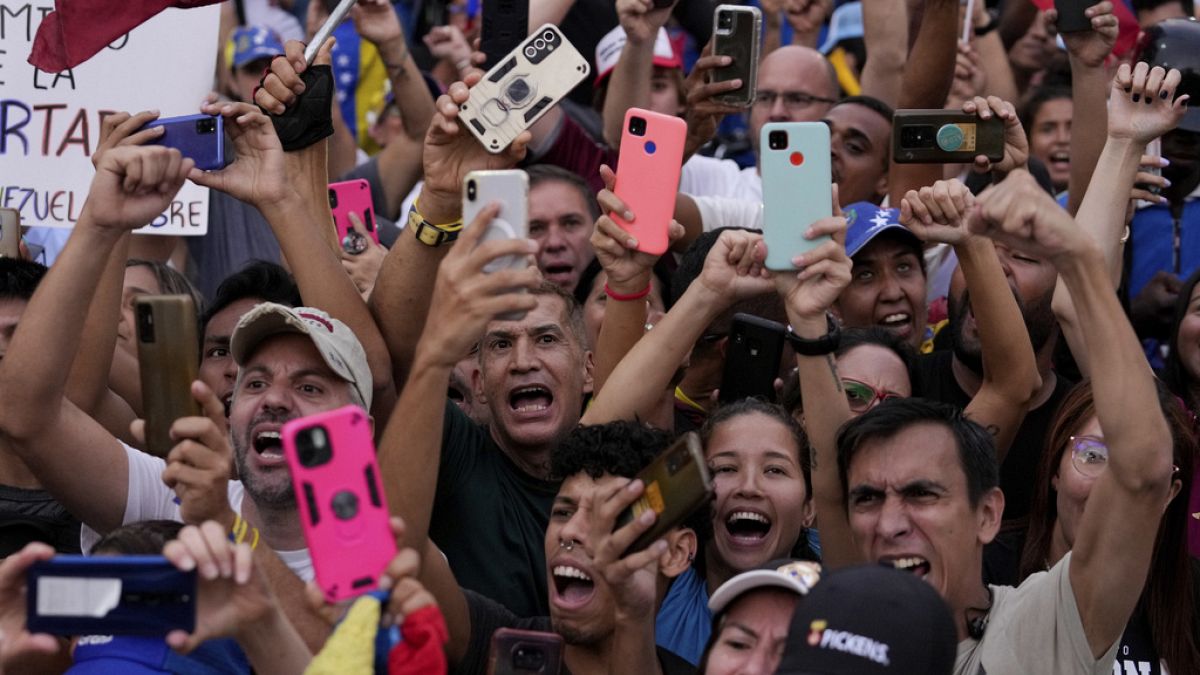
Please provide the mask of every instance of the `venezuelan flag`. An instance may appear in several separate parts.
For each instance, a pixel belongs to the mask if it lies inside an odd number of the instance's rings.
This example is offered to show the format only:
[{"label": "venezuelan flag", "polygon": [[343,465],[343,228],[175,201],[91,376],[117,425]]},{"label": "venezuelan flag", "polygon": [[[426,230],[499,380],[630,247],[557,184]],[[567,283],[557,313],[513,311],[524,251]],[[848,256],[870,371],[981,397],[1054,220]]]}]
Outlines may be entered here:
[{"label": "venezuelan flag", "polygon": [[371,111],[378,111],[382,106],[390,87],[385,66],[377,49],[358,35],[352,21],[346,20],[332,32],[337,40],[332,52],[333,72],[337,90],[337,99],[343,118],[360,147],[370,154],[378,152],[381,148],[372,141],[368,133],[367,113]]}]

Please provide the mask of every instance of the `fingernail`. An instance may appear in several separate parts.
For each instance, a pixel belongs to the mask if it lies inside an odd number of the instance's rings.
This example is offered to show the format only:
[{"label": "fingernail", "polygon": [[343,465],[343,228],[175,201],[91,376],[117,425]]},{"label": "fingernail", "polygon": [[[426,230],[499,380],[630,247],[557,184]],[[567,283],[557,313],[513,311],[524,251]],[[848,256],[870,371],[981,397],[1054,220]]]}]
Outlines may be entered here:
[{"label": "fingernail", "polygon": [[208,565],[203,568],[202,573],[205,579],[211,580],[215,579],[218,575],[218,569],[214,566]]},{"label": "fingernail", "polygon": [[1132,101],[1136,103],[1137,102],[1139,102],[1140,98],[1140,94],[1136,93],[1135,92],[1132,96]]},{"label": "fingernail", "polygon": [[191,571],[195,568],[196,564],[194,560],[190,557],[184,557],[179,560],[179,565],[182,570],[186,572]]},{"label": "fingernail", "polygon": [[641,483],[640,479],[636,479],[627,484],[625,489],[630,492],[635,492],[641,487]]},{"label": "fingernail", "polygon": [[647,525],[652,524],[656,516],[656,512],[651,509],[647,509],[640,514],[639,519],[639,523]]},{"label": "fingernail", "polygon": [[638,244],[637,240],[633,238],[628,238],[625,245],[629,248],[636,248]]},{"label": "fingernail", "polygon": [[629,212],[628,210],[624,212],[622,217],[627,221],[631,221],[634,219],[634,215],[630,210]]},{"label": "fingernail", "polygon": [[1169,179],[1163,177],[1164,187],[1170,187],[1172,183]]},{"label": "fingernail", "polygon": [[1149,105],[1153,103],[1153,101],[1152,96],[1148,95],[1147,95],[1145,99],[1145,103]]},{"label": "fingernail", "polygon": [[1159,157],[1159,160],[1160,166],[1165,167],[1170,165],[1170,160],[1166,157]]},{"label": "fingernail", "polygon": [[1169,92],[1170,91],[1164,90],[1160,92],[1160,98],[1164,100],[1168,98]]}]

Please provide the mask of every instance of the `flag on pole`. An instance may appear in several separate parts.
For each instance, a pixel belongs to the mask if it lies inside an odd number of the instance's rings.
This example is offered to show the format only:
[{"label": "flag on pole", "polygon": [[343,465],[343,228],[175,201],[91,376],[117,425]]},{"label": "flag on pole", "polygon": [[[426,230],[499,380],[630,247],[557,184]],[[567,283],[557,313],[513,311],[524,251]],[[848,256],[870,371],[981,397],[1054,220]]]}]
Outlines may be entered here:
[{"label": "flag on pole", "polygon": [[55,0],[56,9],[44,18],[37,32],[28,62],[43,71],[58,72],[75,67],[89,59],[109,44],[171,6],[185,9],[217,3],[221,0]]}]

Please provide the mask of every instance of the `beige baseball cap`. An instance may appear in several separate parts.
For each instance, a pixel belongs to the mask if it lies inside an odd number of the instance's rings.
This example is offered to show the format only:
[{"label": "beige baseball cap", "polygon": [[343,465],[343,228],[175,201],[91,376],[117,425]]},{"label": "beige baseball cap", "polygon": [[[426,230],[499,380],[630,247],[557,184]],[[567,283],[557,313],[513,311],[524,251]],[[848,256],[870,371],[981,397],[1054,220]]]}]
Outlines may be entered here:
[{"label": "beige baseball cap", "polygon": [[350,327],[319,309],[308,307],[289,307],[275,303],[264,303],[257,306],[241,318],[231,338],[231,352],[239,367],[244,367],[249,356],[262,342],[271,337],[287,333],[305,335],[311,340],[330,369],[353,386],[369,411],[372,401],[372,376],[364,349]]}]

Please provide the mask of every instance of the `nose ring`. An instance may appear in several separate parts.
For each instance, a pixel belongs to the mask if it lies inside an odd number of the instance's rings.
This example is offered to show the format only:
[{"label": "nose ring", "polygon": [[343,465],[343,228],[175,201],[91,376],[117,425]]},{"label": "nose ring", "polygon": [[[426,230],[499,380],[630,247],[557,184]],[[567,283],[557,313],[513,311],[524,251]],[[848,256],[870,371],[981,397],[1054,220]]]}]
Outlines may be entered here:
[{"label": "nose ring", "polygon": [[569,552],[573,551],[575,543],[575,539],[564,540],[560,538],[559,544],[560,548],[565,550]]}]

